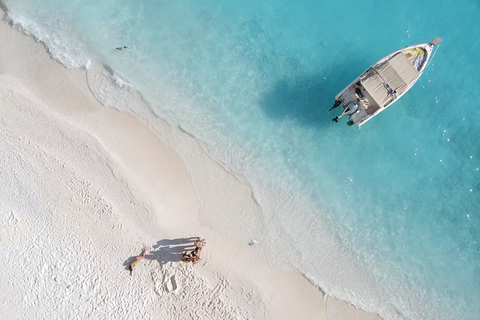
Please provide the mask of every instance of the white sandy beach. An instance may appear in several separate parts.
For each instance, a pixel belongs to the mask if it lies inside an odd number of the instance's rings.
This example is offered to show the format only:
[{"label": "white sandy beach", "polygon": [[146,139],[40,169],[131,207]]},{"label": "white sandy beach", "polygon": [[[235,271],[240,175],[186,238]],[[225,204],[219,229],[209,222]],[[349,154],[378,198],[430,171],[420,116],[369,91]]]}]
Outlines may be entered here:
[{"label": "white sandy beach", "polygon": [[[142,99],[126,86],[117,100],[99,102],[100,93],[92,85],[110,79],[107,71],[95,63],[87,70],[69,70],[50,58],[45,46],[1,21],[0,26],[0,145],[1,149],[0,182],[0,244],[3,257],[3,269],[0,275],[0,319],[305,319],[379,319],[378,315],[360,310],[342,301],[326,297],[299,273],[276,270],[254,254],[254,246],[248,245],[262,229],[260,210],[248,185],[235,178],[209,157],[191,136],[159,119],[155,130],[143,120],[155,117],[147,108],[139,117],[123,110],[125,105]],[[178,261],[179,253],[192,244],[194,235],[207,239],[207,245],[202,253],[203,261],[194,267]],[[143,245],[151,251],[129,276],[128,265],[141,251]],[[178,150],[189,154],[188,159],[180,156]],[[202,169],[193,172],[195,165]]]}]

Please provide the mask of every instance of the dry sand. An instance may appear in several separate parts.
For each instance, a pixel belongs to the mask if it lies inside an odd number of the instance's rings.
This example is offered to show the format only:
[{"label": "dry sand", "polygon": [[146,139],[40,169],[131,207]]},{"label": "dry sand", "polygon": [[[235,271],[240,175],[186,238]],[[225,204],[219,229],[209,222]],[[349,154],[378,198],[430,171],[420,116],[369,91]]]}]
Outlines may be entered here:
[{"label": "dry sand", "polygon": [[[377,315],[359,310],[345,302],[326,297],[299,273],[277,271],[256,257],[248,243],[262,227],[259,210],[248,186],[231,175],[209,157],[192,137],[158,119],[155,130],[143,120],[154,117],[147,108],[139,116],[101,105],[92,90],[92,84],[106,79],[108,72],[95,64],[88,70],[68,70],[51,59],[45,47],[2,21],[0,25],[0,187],[0,242],[3,265],[0,277],[0,319],[340,319],[379,319]],[[180,252],[192,246],[192,237],[198,235],[207,239],[202,262],[195,266],[178,262]],[[127,265],[147,246],[149,252],[130,276]],[[141,97],[125,88],[130,93],[122,100],[106,102],[116,108]],[[192,165],[200,165],[202,174],[192,174]],[[189,161],[179,156],[178,150],[189,154]],[[247,234],[238,225],[247,225],[252,231]],[[225,233],[233,234],[236,241],[223,237]]]}]

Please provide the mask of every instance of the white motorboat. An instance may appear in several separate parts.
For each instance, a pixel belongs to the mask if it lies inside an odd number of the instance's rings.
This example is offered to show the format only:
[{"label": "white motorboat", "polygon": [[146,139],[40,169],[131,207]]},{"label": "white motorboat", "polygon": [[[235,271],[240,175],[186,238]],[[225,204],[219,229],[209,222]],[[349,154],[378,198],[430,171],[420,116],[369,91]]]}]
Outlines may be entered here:
[{"label": "white motorboat", "polygon": [[355,124],[360,127],[368,121],[390,106],[407,92],[416,82],[425,70],[429,62],[433,58],[434,52],[433,50],[442,40],[440,36],[430,42],[406,47],[396,51],[384,57],[370,67],[339,93],[335,98],[335,104],[329,111],[339,106],[343,107],[343,112],[332,120],[336,122],[344,116],[348,115],[350,119],[347,123],[349,126]]}]

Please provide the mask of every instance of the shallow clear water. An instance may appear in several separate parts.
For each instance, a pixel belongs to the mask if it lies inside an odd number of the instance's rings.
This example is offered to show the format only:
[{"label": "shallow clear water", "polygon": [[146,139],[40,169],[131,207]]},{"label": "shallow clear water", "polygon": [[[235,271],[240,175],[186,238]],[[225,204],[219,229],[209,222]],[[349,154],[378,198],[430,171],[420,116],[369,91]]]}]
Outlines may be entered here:
[{"label": "shallow clear water", "polygon": [[[246,177],[269,218],[275,217],[270,227],[282,230],[293,242],[291,263],[327,291],[388,318],[437,319],[480,319],[480,164],[478,116],[479,68],[480,5],[477,0],[439,2],[434,1],[393,3],[336,1],[332,2],[276,0],[259,2],[189,1],[111,1],[10,0],[5,2],[16,14],[13,19],[46,43],[55,57],[71,67],[86,65],[89,59],[101,60],[140,90],[158,116],[178,125],[198,138],[212,155],[229,169]],[[404,46],[432,40],[436,35],[444,38],[433,61],[417,84],[392,107],[359,129],[341,123],[335,124],[326,112],[333,104],[335,95],[370,65],[388,53]],[[339,247],[326,258],[321,250],[305,243],[325,246],[315,225],[326,218],[330,228],[358,261],[345,262],[345,275],[335,277],[331,264],[344,264]],[[116,51],[114,47],[128,45],[128,50]]]}]

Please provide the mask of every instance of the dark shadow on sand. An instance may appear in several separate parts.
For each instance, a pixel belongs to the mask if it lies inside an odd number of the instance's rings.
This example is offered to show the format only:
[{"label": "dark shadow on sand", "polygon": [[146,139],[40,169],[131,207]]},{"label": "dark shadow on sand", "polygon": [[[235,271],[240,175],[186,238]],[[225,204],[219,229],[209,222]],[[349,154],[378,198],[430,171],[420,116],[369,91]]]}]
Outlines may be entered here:
[{"label": "dark shadow on sand", "polygon": [[[199,237],[191,237],[187,238],[165,239],[158,241],[153,247],[154,250],[149,250],[145,256],[145,259],[150,260],[155,260],[162,264],[169,262],[179,262],[182,260],[180,258],[182,253],[186,251],[191,251],[195,249],[194,241],[199,240]],[[142,250],[140,249],[137,255],[129,257],[128,259],[124,261],[123,265],[127,271],[130,271],[130,265],[134,260],[137,257],[142,254]]]},{"label": "dark shadow on sand", "polygon": [[195,249],[194,241],[199,240],[199,237],[191,237],[187,238],[165,239],[159,241],[153,246],[153,250],[146,256],[146,259],[157,260],[161,264],[168,262],[177,262],[181,261],[180,257],[183,252],[187,251],[191,251]]}]

